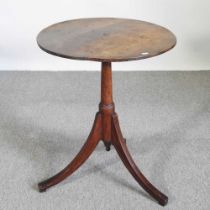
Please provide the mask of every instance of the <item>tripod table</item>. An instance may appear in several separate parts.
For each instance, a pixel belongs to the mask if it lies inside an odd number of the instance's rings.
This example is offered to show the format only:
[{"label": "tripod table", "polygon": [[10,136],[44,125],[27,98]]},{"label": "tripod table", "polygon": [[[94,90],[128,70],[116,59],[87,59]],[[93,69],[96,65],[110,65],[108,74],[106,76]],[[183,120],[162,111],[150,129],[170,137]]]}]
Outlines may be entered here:
[{"label": "tripod table", "polygon": [[99,110],[96,114],[92,129],[86,141],[81,149],[74,159],[60,172],[48,179],[38,184],[39,190],[41,193],[52,186],[57,184],[69,176],[81,166],[88,158],[94,150],[101,139],[104,143],[106,150],[109,151],[112,144],[126,167],[138,183],[155,199],[162,205],[166,205],[168,201],[168,197],[161,192],[150,183],[138,168],[131,156],[126,145],[126,141],[123,137],[119,124],[118,117],[116,113],[112,95],[112,71],[111,62],[117,62],[143,59],[159,55],[169,50],[175,46],[176,42],[175,36],[167,29],[158,25],[138,20],[115,18],[85,18],[66,21],[49,26],[40,32],[37,38],[37,42],[40,48],[48,53],[58,56],[70,59],[89,60],[101,62],[101,101],[99,105]]}]

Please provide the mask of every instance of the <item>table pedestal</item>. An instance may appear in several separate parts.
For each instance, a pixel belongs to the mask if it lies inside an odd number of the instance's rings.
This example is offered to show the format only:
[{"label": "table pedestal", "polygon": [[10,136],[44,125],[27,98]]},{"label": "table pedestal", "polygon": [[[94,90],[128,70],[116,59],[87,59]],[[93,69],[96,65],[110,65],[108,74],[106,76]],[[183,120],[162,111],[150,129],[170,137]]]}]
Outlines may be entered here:
[{"label": "table pedestal", "polygon": [[103,141],[107,151],[111,150],[110,149],[111,145],[113,145],[117,152],[120,158],[123,162],[126,167],[138,183],[155,199],[163,206],[167,204],[168,198],[150,183],[137,167],[130,154],[126,145],[126,142],[122,135],[119,123],[117,114],[115,112],[114,105],[112,97],[112,73],[111,62],[102,62],[101,79],[101,102],[99,105],[99,112],[97,112],[93,126],[91,131],[86,141],[80,151],[72,161],[62,171],[50,178],[38,184],[39,189],[40,193],[45,191],[52,186],[57,184],[69,176],[81,166],[88,158],[94,150],[101,139]]}]

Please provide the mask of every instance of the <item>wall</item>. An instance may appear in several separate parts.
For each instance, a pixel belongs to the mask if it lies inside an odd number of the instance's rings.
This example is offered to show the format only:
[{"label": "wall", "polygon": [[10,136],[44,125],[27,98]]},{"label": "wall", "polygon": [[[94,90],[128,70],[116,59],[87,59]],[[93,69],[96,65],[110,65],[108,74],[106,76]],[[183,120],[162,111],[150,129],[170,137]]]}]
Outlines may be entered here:
[{"label": "wall", "polygon": [[46,54],[37,47],[36,40],[37,33],[43,28],[53,23],[69,19],[85,17],[123,17],[139,19],[156,23],[169,28],[176,34],[178,41],[177,47],[173,50],[163,55],[145,60],[120,63],[113,63],[114,70],[129,70],[210,70],[210,26],[209,22],[210,18],[210,0],[178,0],[174,1],[164,0],[61,0],[57,1],[47,0],[38,0],[34,1],[24,0],[0,0],[0,26],[1,30],[0,47],[0,70],[92,70],[96,70],[100,68],[100,63],[95,62],[67,60]]}]

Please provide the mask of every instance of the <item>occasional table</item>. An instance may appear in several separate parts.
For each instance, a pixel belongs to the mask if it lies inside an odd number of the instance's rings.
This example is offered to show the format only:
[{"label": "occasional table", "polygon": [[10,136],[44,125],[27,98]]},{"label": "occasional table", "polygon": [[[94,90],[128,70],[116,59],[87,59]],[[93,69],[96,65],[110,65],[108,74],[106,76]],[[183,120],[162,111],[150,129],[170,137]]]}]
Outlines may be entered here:
[{"label": "occasional table", "polygon": [[99,105],[99,110],[96,114],[92,129],[86,141],[81,149],[74,159],[60,172],[48,179],[38,184],[40,193],[57,184],[69,176],[81,166],[88,158],[94,150],[101,139],[104,143],[106,150],[109,151],[111,145],[113,145],[123,163],[138,183],[155,199],[162,205],[166,205],[168,201],[168,197],[161,192],[150,183],[138,168],[131,156],[126,145],[126,141],[122,134],[119,123],[118,117],[116,113],[112,95],[112,71],[111,62],[117,62],[143,59],[159,55],[169,50],[175,46],[176,42],[175,36],[166,28],[150,23],[138,20],[114,18],[89,18],[85,19],[77,19],[63,22],[52,25],[46,28],[40,32],[37,38],[37,42],[40,48],[48,53],[61,57],[70,59],[89,60],[101,62],[101,101]]}]

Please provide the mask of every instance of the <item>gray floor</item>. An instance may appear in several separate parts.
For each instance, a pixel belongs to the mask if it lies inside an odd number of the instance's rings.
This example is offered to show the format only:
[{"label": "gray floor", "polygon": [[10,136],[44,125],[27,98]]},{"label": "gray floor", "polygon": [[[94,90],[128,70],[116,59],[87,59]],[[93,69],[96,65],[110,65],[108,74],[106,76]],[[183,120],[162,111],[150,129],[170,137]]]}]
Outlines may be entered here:
[{"label": "gray floor", "polygon": [[[102,143],[99,144],[96,150],[86,163],[75,173],[61,184],[42,194],[37,192],[36,183],[52,175],[68,164],[80,148],[85,140],[92,125],[95,113],[98,108],[100,77],[99,72],[0,72],[0,195],[0,210],[12,210],[16,209],[25,210],[71,209],[76,210],[125,210],[132,209],[157,210],[163,208],[151,199],[133,179],[121,162],[113,148],[109,153],[105,151]],[[173,210],[210,210],[210,71],[208,72],[142,72],[114,73],[114,95],[117,112],[120,117],[121,127],[131,153],[140,169],[150,180],[154,184],[169,196],[169,203],[164,209]]]}]

